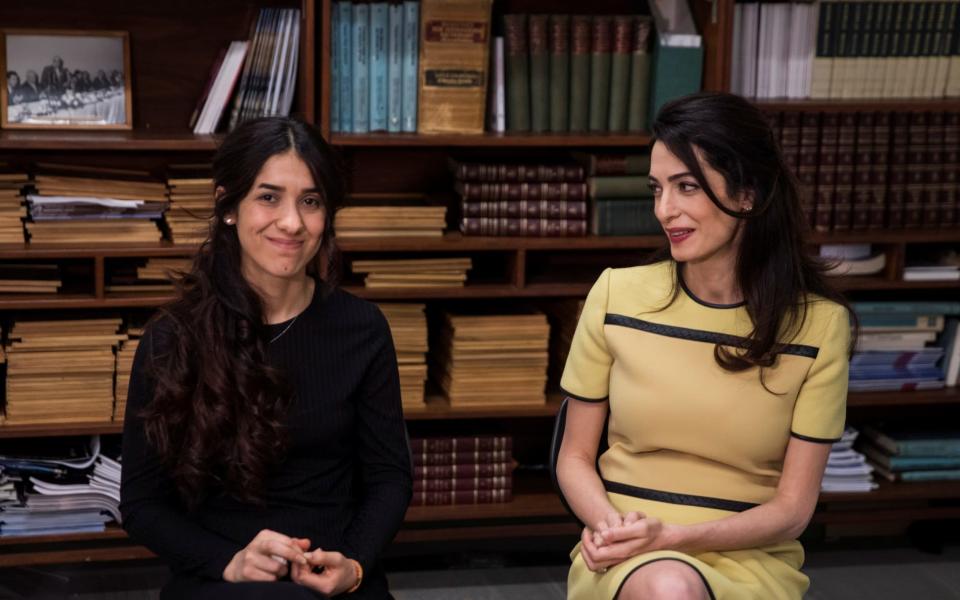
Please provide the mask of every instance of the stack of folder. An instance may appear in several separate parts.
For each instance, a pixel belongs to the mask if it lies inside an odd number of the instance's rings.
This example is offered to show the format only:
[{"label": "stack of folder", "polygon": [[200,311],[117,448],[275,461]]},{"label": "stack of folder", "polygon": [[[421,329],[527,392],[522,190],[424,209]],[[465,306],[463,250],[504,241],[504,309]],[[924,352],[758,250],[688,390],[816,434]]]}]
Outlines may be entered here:
[{"label": "stack of folder", "polygon": [[472,268],[471,258],[433,258],[431,259],[406,259],[360,260],[353,261],[351,267],[354,273],[365,274],[364,285],[368,288],[385,288],[408,287],[418,288],[431,287],[462,287],[466,280],[468,270]]},{"label": "stack of folder", "polygon": [[413,408],[422,407],[424,403],[424,386],[427,375],[426,355],[428,348],[427,321],[424,313],[425,304],[402,304],[379,304],[379,306],[389,324],[397,355],[402,401],[404,408]]}]

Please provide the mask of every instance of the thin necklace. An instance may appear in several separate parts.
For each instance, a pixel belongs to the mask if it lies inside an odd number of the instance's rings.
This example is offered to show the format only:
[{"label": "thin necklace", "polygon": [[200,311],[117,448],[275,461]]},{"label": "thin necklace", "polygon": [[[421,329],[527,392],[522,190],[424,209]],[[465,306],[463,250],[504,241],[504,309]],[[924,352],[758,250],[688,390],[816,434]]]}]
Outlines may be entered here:
[{"label": "thin necklace", "polygon": [[278,334],[269,341],[271,344],[285,334],[292,326],[295,322],[299,316],[299,314],[294,317],[286,327]]}]

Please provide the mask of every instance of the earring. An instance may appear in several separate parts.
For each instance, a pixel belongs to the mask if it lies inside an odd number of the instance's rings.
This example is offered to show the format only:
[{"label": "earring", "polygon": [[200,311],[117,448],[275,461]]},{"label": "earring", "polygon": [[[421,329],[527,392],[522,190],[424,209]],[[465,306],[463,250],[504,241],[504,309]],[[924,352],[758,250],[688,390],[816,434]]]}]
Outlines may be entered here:
[{"label": "earring", "polygon": [[224,219],[224,223],[227,225],[233,225],[235,221],[236,220],[232,217],[227,217]]}]

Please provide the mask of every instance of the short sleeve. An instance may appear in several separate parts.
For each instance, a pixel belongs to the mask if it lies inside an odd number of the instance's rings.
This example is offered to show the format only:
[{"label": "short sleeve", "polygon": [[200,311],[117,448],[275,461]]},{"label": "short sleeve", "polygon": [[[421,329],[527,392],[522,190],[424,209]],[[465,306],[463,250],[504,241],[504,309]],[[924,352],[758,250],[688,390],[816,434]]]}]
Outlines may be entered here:
[{"label": "short sleeve", "polygon": [[831,316],[823,315],[830,320],[818,349],[817,355],[800,390],[795,404],[790,434],[802,440],[823,443],[832,443],[839,440],[844,429],[849,366],[848,354],[850,338],[850,325],[847,310],[841,306],[836,306]]},{"label": "short sleeve", "polygon": [[607,399],[609,391],[609,374],[613,360],[608,350],[603,330],[607,309],[611,269],[607,269],[601,275],[590,291],[585,301],[571,345],[560,384],[561,390],[567,396],[587,402],[601,402]]}]

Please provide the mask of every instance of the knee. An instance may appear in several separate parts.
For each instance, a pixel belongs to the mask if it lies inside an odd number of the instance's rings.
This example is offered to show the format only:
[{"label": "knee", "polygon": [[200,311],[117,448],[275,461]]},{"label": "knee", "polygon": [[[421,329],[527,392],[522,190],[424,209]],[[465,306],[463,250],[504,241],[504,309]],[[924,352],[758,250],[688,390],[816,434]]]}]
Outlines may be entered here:
[{"label": "knee", "polygon": [[698,573],[690,566],[683,564],[662,564],[656,563],[641,568],[634,572],[625,583],[617,600],[706,600],[708,596],[704,585]]}]

